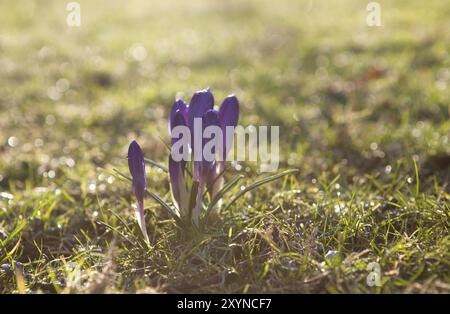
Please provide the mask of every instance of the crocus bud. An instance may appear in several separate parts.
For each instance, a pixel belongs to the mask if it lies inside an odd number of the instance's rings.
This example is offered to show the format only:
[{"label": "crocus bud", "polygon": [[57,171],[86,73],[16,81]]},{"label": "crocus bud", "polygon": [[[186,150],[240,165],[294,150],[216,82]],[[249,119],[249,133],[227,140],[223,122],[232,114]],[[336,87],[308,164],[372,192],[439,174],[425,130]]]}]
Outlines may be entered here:
[{"label": "crocus bud", "polygon": [[129,168],[132,178],[132,191],[136,198],[137,204],[135,213],[138,221],[139,226],[147,242],[149,242],[148,234],[147,234],[144,216],[144,198],[146,189],[145,166],[143,153],[141,148],[137,142],[134,139],[129,146],[128,153],[128,162]]}]

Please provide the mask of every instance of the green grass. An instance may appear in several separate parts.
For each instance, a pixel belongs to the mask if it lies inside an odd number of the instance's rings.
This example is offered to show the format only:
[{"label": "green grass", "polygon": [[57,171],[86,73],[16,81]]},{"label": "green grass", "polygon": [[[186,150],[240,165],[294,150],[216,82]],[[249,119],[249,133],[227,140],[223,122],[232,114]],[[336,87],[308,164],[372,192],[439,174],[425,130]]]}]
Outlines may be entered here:
[{"label": "green grass", "polygon": [[[450,71],[450,4],[445,1],[381,1],[383,28],[369,28],[365,23],[367,3],[359,1],[142,1],[85,1],[81,1],[82,27],[67,28],[64,1],[12,1],[0,3],[0,262],[0,293],[36,292],[161,292],[240,293],[244,292],[395,293],[450,293],[450,144],[449,93]],[[130,140],[137,137],[147,157],[165,164],[168,153],[162,141],[168,139],[166,117],[176,95],[188,100],[193,92],[210,85],[218,103],[228,93],[235,93],[241,101],[241,124],[280,125],[281,170],[298,167],[300,172],[246,195],[222,213],[222,222],[203,235],[187,238],[159,204],[146,199],[146,217],[151,246],[145,245],[134,217],[129,184],[115,178],[113,168],[128,173],[125,157]],[[161,170],[148,167],[148,188],[170,202],[168,178]],[[366,282],[369,262],[380,263],[381,287],[369,287]],[[255,165],[250,165],[242,185],[251,184],[257,175]],[[238,186],[226,196],[227,201],[240,190]],[[7,268],[16,263],[17,271]]]}]

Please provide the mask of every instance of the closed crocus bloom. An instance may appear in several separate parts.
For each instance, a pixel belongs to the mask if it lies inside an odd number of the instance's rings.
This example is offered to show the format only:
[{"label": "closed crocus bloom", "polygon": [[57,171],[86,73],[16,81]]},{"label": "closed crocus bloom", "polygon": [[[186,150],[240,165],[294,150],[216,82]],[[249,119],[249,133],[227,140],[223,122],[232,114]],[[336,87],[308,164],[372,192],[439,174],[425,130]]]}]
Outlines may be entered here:
[{"label": "closed crocus bloom", "polygon": [[[237,97],[233,95],[229,95],[223,102],[218,113],[219,125],[223,134],[220,160],[217,160],[208,174],[207,179],[207,188],[212,198],[221,190],[224,184],[224,178],[222,174],[224,170],[226,158],[228,153],[232,147],[234,136],[234,130],[237,125],[239,117],[239,103]],[[220,200],[208,218],[212,221],[219,217],[218,216],[222,202]]]},{"label": "closed crocus bloom", "polygon": [[[219,110],[219,120],[220,126],[222,130],[223,136],[223,151],[222,160],[225,161],[228,153],[232,146],[234,137],[230,134],[234,134],[234,129],[237,125],[239,117],[239,103],[237,97],[233,95],[229,95],[223,102]],[[227,127],[233,131],[228,134],[226,133]],[[230,135],[232,136],[226,136]]]},{"label": "closed crocus bloom", "polygon": [[[169,165],[168,169],[169,173],[170,185],[172,196],[173,201],[178,210],[181,217],[184,218],[188,215],[189,209],[189,197],[186,189],[185,170],[186,165],[186,161],[182,160],[176,162],[170,153],[169,158]],[[172,122],[170,126],[172,131],[174,127],[181,126],[186,126],[185,116],[183,111],[176,111],[173,116]],[[172,144],[176,142],[178,139],[172,137]]]},{"label": "closed crocus bloom", "polygon": [[[195,121],[198,123],[202,120],[203,116],[208,110],[212,110],[214,105],[214,98],[209,88],[202,90],[195,93],[194,94],[190,102],[187,115],[188,117],[187,122],[191,135],[191,147],[192,151],[193,159],[198,159],[202,154],[201,147],[197,147],[194,143],[202,143],[203,126],[202,124],[202,128],[196,128]],[[193,166],[193,177],[195,181],[199,181],[200,172],[199,163],[194,161]]]},{"label": "closed crocus bloom", "polygon": [[137,142],[134,139],[129,146],[128,153],[128,164],[131,176],[132,176],[132,191],[136,198],[137,204],[135,213],[138,221],[139,226],[147,242],[149,242],[149,240],[146,229],[144,214],[144,198],[146,189],[145,166],[143,153],[141,148]]},{"label": "closed crocus bloom", "polygon": [[239,117],[239,102],[235,95],[229,95],[223,102],[218,113],[219,125],[221,129],[223,137],[222,142],[221,158],[216,162],[213,170],[208,175],[207,186],[208,184],[208,189],[213,198],[223,185],[223,176],[218,177],[223,171],[227,155],[233,144],[234,134],[234,130],[237,125]]},{"label": "closed crocus bloom", "polygon": [[202,118],[205,112],[209,110],[213,109],[214,103],[214,98],[209,88],[203,90],[195,92],[191,100],[188,108],[188,112],[187,116],[188,116],[187,124],[191,131],[194,125],[194,118]]},{"label": "closed crocus bloom", "polygon": [[[184,121],[187,121],[188,116],[187,115],[188,111],[188,107],[186,103],[181,99],[177,99],[174,103],[171,110],[169,118],[169,134],[175,126],[174,123],[175,117],[177,113],[181,113],[184,119]],[[183,123],[186,125],[186,122]]]}]

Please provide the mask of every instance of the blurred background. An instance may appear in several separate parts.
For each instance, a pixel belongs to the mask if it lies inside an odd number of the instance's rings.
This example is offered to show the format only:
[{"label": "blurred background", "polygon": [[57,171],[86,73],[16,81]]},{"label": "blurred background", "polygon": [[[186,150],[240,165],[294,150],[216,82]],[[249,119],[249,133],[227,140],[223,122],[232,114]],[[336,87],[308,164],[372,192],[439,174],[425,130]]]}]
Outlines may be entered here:
[{"label": "blurred background", "polygon": [[81,27],[69,27],[66,23],[68,12],[64,1],[0,1],[0,185],[6,189],[11,183],[21,189],[28,178],[32,185],[48,186],[60,176],[65,177],[74,171],[89,172],[125,156],[127,143],[135,137],[143,144],[146,155],[165,162],[166,151],[160,137],[167,139],[166,116],[176,96],[188,101],[195,90],[211,87],[218,105],[227,94],[236,93],[242,104],[241,124],[279,125],[284,163],[302,167],[305,172],[321,172],[342,162],[359,172],[387,166],[402,158],[414,156],[422,162],[428,162],[430,173],[448,164],[450,53],[449,17],[450,5],[443,1],[380,1],[382,27],[369,27],[366,23],[366,2],[356,1],[179,1],[79,1],[81,12]]}]

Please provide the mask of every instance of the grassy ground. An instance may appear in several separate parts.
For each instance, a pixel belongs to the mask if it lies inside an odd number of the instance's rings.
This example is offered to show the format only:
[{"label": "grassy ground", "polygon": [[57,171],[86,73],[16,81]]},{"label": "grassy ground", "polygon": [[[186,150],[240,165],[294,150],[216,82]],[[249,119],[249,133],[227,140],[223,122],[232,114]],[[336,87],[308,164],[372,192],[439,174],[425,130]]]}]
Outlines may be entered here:
[{"label": "grassy ground", "polygon": [[[65,1],[0,1],[0,265],[0,293],[41,292],[311,292],[330,293],[363,292],[450,292],[450,194],[450,109],[449,105],[450,59],[450,3],[439,0],[381,1],[383,28],[367,28],[365,1],[124,1],[86,1],[81,1],[81,28],[66,27]],[[189,99],[192,92],[210,85],[217,101],[232,92],[241,100],[241,124],[280,125],[281,169],[298,168],[301,172],[244,197],[222,215],[222,223],[201,237],[186,239],[161,207],[150,200],[146,200],[146,217],[152,248],[145,247],[133,214],[130,186],[111,175],[113,167],[128,173],[125,157],[129,140],[137,137],[147,157],[165,163],[168,153],[161,139],[168,140],[166,118],[175,95]],[[148,169],[148,188],[170,201],[167,175],[156,169]],[[381,286],[369,287],[366,282],[368,263],[380,263]],[[257,177],[252,164],[244,186]]]}]

